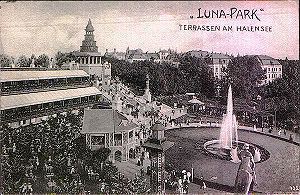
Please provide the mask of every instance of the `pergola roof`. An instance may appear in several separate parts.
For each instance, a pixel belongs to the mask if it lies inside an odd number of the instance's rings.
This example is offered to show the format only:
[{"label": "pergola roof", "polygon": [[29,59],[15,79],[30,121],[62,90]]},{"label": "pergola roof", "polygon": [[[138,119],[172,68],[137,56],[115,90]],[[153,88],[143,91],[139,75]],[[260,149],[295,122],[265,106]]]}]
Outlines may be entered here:
[{"label": "pergola roof", "polygon": [[14,95],[5,96],[1,96],[1,110],[4,110],[14,108],[27,106],[45,103],[49,102],[53,102],[63,100],[76,98],[93,95],[101,94],[101,93],[97,88],[93,87],[89,87],[85,88],[81,88],[73,89],[61,90],[53,91],[41,92],[24,94]]},{"label": "pergola roof", "polygon": [[137,125],[130,121],[123,115],[117,111],[112,109],[86,109],[84,112],[83,127],[81,133],[87,133],[91,134],[106,133],[118,132],[129,131],[134,129],[138,127]]},{"label": "pergola roof", "polygon": [[187,102],[194,104],[202,104],[200,105],[205,104],[196,98],[194,98],[192,99]]},{"label": "pergola roof", "polygon": [[61,78],[80,77],[87,77],[89,76],[85,71],[81,70],[56,70],[54,71],[0,71],[0,80],[1,82],[14,81],[31,80],[48,79]]}]

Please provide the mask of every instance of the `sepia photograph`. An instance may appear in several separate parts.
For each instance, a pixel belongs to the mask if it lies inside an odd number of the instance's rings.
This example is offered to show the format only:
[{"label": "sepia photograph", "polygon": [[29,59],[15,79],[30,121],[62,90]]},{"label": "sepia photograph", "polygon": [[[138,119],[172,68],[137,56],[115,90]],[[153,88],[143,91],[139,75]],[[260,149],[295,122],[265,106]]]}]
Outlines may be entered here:
[{"label": "sepia photograph", "polygon": [[299,0],[263,1],[66,1],[27,1],[9,0],[0,2],[0,167],[0,194],[166,194],[300,194],[300,75],[299,52]]}]

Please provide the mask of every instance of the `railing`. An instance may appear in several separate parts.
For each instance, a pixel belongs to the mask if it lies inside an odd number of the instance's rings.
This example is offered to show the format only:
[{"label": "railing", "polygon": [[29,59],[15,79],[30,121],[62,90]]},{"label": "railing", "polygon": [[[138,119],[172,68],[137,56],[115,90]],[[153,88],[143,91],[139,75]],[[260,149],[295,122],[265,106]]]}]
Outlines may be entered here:
[{"label": "railing", "polygon": [[66,85],[48,85],[46,86],[40,85],[37,87],[20,87],[22,88],[17,87],[12,90],[10,89],[1,88],[1,95],[12,95],[29,93],[36,92],[52,91],[56,90],[67,89],[73,89],[77,88],[86,87],[90,86],[90,83],[88,82],[84,83],[77,83]]},{"label": "railing", "polygon": [[68,105],[57,107],[39,109],[39,110],[28,111],[24,112],[20,111],[14,112],[10,114],[8,114],[2,115],[1,120],[1,122],[14,122],[28,119],[40,117],[47,116],[54,114],[60,113],[68,111],[71,111],[75,109],[85,108],[86,107],[91,106],[96,103],[98,102],[95,100],[96,101],[92,101],[84,103],[83,102],[76,105]]}]

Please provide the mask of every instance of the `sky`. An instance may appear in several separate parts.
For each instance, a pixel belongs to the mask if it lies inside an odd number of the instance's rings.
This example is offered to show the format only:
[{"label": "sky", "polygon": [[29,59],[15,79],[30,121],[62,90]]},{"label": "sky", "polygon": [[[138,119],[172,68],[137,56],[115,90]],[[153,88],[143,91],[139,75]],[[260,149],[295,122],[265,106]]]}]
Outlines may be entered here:
[{"label": "sky", "polygon": [[[262,54],[277,58],[299,59],[299,1],[227,1],[223,2],[211,1],[198,1],[162,2],[157,1],[145,2],[96,2],[78,1],[56,2],[51,1],[25,2],[0,2],[0,53],[2,44],[2,52],[16,57],[22,55],[30,56],[32,54],[39,55],[44,53],[53,57],[57,51],[68,52],[79,49],[84,36],[87,23],[90,18],[95,29],[95,39],[100,52],[104,55],[105,49],[123,51],[128,47],[132,49],[140,48],[144,51],[152,52],[170,48],[179,51],[200,50],[226,53],[236,55],[249,55]],[[227,12],[233,7],[240,9],[258,9],[257,14],[260,20],[252,19],[240,19],[221,18],[205,19],[195,18],[198,14],[198,7],[202,10],[223,10]],[[186,25],[233,26],[234,31],[184,31],[179,28],[179,24]],[[272,32],[239,32],[235,31],[236,26],[251,26],[272,26]],[[193,15],[193,20],[189,17]]]}]

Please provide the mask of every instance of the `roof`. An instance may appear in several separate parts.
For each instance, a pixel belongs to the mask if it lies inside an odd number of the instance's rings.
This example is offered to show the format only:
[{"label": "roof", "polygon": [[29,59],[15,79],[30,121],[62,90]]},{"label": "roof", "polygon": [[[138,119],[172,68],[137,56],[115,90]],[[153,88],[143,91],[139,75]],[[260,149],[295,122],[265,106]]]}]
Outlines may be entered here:
[{"label": "roof", "polygon": [[199,100],[195,98],[192,99],[187,102],[194,104],[205,104]]},{"label": "roof", "polygon": [[150,60],[151,58],[155,59],[159,59],[159,54],[157,53],[143,53],[141,54],[131,54],[129,57],[129,59],[141,59]]},{"label": "roof", "polygon": [[89,19],[88,23],[85,30],[88,31],[94,31],[94,27],[92,26],[91,19]]},{"label": "roof", "polygon": [[129,121],[128,120],[125,116],[121,114],[117,111],[112,109],[86,109],[84,112],[83,127],[81,133],[108,133],[117,132],[128,131],[134,129],[138,127],[137,125]]},{"label": "roof", "polygon": [[229,55],[221,53],[211,53],[210,57],[214,59],[230,59],[231,57]]},{"label": "roof", "polygon": [[59,78],[81,77],[87,77],[89,76],[85,71],[81,70],[56,70],[54,71],[0,71],[0,81],[2,82],[13,81],[32,80],[48,79]]},{"label": "roof", "polygon": [[151,128],[152,131],[161,131],[165,130],[165,126],[164,126],[160,123],[155,123]]},{"label": "roof", "polygon": [[206,51],[198,50],[200,51],[193,50],[188,52],[187,53],[194,57],[202,58],[203,57],[208,57],[209,54],[211,54],[207,51]]},{"label": "roof", "polygon": [[97,88],[93,87],[88,87],[84,88],[70,89],[63,90],[40,92],[24,94],[14,95],[5,96],[1,96],[1,110],[3,110],[13,108],[21,107],[39,104],[44,103],[57,101],[69,99],[76,98],[93,95],[101,94],[101,93]]},{"label": "roof", "polygon": [[99,52],[87,52],[73,51],[72,54],[78,57],[80,56],[84,57],[93,56],[100,57],[101,55],[101,53]]},{"label": "roof", "polygon": [[261,65],[281,65],[278,60],[275,59],[269,56],[265,55],[257,55],[258,60],[260,61]]}]

